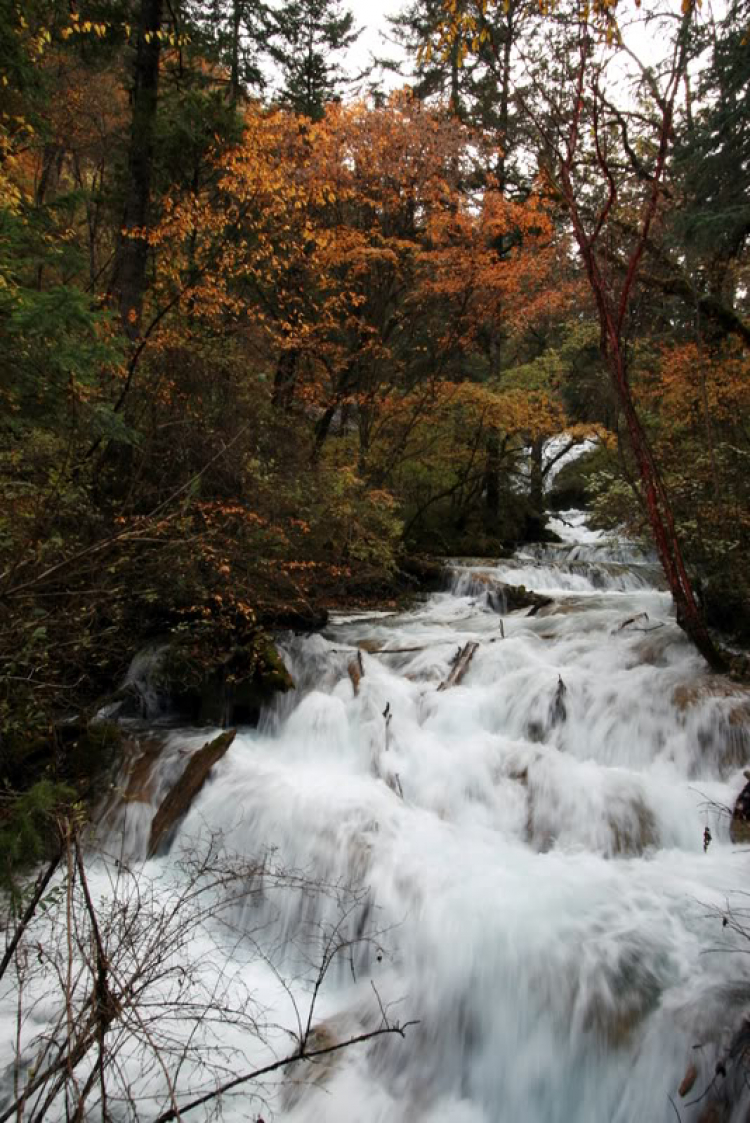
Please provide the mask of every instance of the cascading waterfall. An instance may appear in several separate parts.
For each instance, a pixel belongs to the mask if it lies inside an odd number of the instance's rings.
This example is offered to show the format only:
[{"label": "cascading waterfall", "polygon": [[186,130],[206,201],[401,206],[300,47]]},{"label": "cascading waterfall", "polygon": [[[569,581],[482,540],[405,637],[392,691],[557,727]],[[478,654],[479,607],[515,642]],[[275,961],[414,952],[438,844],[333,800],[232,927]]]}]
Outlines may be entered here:
[{"label": "cascading waterfall", "polygon": [[[715,950],[723,932],[717,914],[747,881],[750,856],[730,844],[726,814],[745,781],[747,695],[708,674],[674,622],[668,595],[659,587],[652,558],[587,530],[581,515],[566,513],[560,546],[528,550],[496,566],[456,567],[453,590],[433,595],[408,613],[337,616],[323,635],[291,638],[282,648],[299,689],[266,714],[258,730],[241,732],[182,823],[171,851],[146,863],[148,871],[169,868],[183,843],[220,831],[231,850],[253,857],[273,848],[275,863],[329,886],[365,887],[351,924],[379,935],[326,979],[315,1017],[332,1040],[378,1023],[372,988],[403,1019],[420,1019],[404,1038],[387,1038],[336,1054],[334,1060],[281,1091],[265,1088],[273,1112],[288,1123],[657,1123],[674,1120],[676,1089],[697,1051],[711,1067],[750,1001],[750,976],[745,957]],[[301,894],[293,885],[241,917],[264,954],[237,960],[236,969],[269,1010],[268,1025],[294,1024],[293,1010],[275,972],[294,974],[307,934],[332,915],[332,894]],[[123,805],[109,821],[109,848],[144,857],[149,819],[180,765],[179,754],[206,741],[204,734],[174,734],[145,799]],[[545,593],[553,602],[530,615],[524,610],[501,617],[473,578],[478,574]],[[245,1089],[224,1100],[225,1120],[256,1119]],[[441,691],[458,651],[478,643],[461,682]],[[698,1119],[702,1108],[679,1101],[681,1119]],[[363,674],[354,685],[347,668],[359,651]],[[260,1064],[267,1053],[252,1044],[247,1059]],[[269,1030],[271,1048],[286,1048]],[[704,827],[714,840],[704,853]]]}]

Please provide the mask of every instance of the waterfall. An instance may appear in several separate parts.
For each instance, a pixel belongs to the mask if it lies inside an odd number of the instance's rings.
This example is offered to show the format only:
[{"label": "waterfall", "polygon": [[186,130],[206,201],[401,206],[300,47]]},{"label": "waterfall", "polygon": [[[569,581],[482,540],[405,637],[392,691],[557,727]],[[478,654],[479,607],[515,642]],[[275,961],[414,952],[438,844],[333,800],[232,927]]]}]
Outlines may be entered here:
[{"label": "waterfall", "polygon": [[[278,979],[297,978],[319,947],[313,935],[332,920],[341,901],[331,887],[352,888],[351,933],[376,933],[324,979],[314,1020],[328,1041],[378,1025],[378,1004],[374,996],[403,1020],[419,1020],[402,1041],[400,1036],[345,1050],[317,1069],[292,1074],[292,1084],[265,1088],[266,1107],[254,1115],[247,1087],[224,1099],[224,1119],[273,1118],[291,1123],[667,1123],[676,1113],[670,1100],[697,1055],[709,1072],[750,1000],[749,957],[717,951],[723,937],[719,914],[748,881],[750,854],[730,845],[727,814],[743,784],[749,699],[740,689],[709,674],[677,626],[651,557],[623,542],[589,531],[579,513],[567,512],[556,526],[563,544],[528,551],[494,565],[460,569],[452,587],[403,612],[335,616],[323,636],[290,637],[281,646],[299,689],[270,710],[256,730],[241,730],[182,823],[172,850],[145,863],[149,877],[166,870],[178,886],[180,848],[219,833],[232,853],[256,858],[272,852],[274,868],[295,871],[297,879],[264,893],[234,915],[234,929],[250,931],[257,954],[238,952],[231,969],[267,1012],[267,1048],[282,1056],[285,1035],[276,1026],[295,1025],[289,993]],[[184,754],[205,743],[206,735],[172,733],[148,800],[110,819],[108,850],[145,856],[147,820]],[[500,583],[524,584],[552,602],[530,616],[481,597],[477,573]],[[443,690],[459,653],[476,644],[458,683]],[[250,1064],[268,1056],[256,1042],[216,1042],[245,1050]],[[363,673],[356,686],[346,670],[359,651]],[[679,1100],[683,1121],[700,1118],[700,1108]],[[107,863],[91,876],[98,892],[105,892]],[[300,890],[303,876],[327,888],[321,894]],[[205,952],[198,933],[187,952],[199,958]],[[189,1068],[180,1073],[190,1088],[199,1078]],[[160,1095],[156,1077],[141,1094]],[[6,996],[3,1020],[12,1022],[13,1008]]]}]

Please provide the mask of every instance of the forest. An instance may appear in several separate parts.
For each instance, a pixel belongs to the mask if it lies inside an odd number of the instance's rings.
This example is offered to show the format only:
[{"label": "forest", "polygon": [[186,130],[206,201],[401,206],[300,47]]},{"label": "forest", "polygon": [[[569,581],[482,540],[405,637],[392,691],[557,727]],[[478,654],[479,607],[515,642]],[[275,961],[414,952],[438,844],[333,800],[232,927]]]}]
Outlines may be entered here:
[{"label": "forest", "polygon": [[750,103],[750,0],[400,0],[395,0],[380,55],[357,67],[358,17],[340,0],[0,0],[0,1123],[164,1123],[185,1118],[269,1123],[733,1123],[750,1116],[750,769]]},{"label": "forest", "polygon": [[[314,628],[332,606],[400,603],[447,556],[505,556],[519,543],[551,540],[547,509],[586,505],[601,527],[621,527],[655,546],[683,628],[714,669],[746,673],[741,647],[750,637],[750,585],[748,581],[750,413],[748,234],[750,230],[750,9],[740,0],[715,13],[686,0],[681,7],[613,4],[412,0],[390,23],[407,61],[385,86],[386,61],[355,82],[343,61],[357,30],[352,15],[333,0],[298,0],[275,7],[243,0],[3,0],[0,34],[0,765],[4,878],[19,858],[41,853],[40,826],[62,802],[86,799],[111,735],[88,722],[118,687],[135,653],[154,636],[171,636],[184,691],[195,691],[218,673],[234,685],[285,677],[268,636],[274,627]],[[552,436],[559,454],[585,442],[587,451],[545,487],[556,458],[543,454]]]}]

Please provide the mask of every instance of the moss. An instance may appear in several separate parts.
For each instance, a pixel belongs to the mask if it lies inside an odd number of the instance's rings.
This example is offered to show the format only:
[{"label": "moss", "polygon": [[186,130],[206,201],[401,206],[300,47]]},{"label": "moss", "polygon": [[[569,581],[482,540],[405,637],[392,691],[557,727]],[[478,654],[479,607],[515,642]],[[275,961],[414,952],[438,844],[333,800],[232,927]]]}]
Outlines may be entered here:
[{"label": "moss", "polygon": [[77,796],[73,787],[44,778],[33,785],[26,791],[2,802],[0,809],[0,886],[6,889],[15,890],[17,877],[34,864],[45,858],[51,857],[58,845],[57,819],[59,814],[69,808]]},{"label": "moss", "polygon": [[261,687],[271,692],[286,692],[294,688],[295,684],[278,651],[273,643],[269,641],[264,645],[260,658],[257,676]]},{"label": "moss", "polygon": [[168,651],[152,685],[163,698],[166,706],[190,721],[218,725],[239,724],[256,725],[262,709],[276,693],[294,689],[294,683],[274,644],[263,631],[257,630],[228,648],[200,642],[188,631],[179,636]]}]

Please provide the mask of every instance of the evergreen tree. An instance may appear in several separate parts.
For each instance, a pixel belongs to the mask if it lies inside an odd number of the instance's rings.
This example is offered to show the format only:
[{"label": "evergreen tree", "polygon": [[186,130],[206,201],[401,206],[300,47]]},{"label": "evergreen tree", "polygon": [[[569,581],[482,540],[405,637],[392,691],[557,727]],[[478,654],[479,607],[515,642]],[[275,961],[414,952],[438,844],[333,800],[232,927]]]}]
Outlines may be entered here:
[{"label": "evergreen tree", "polygon": [[733,305],[734,297],[731,266],[743,251],[750,233],[750,51],[747,46],[750,23],[750,3],[746,0],[733,0],[725,16],[714,31],[711,64],[702,72],[695,111],[689,114],[677,145],[677,168],[682,180],[685,205],[677,221],[684,244],[693,261],[700,262],[701,286],[713,296]]},{"label": "evergreen tree", "polygon": [[191,26],[191,38],[208,58],[215,57],[226,69],[230,100],[235,104],[242,94],[248,90],[263,91],[265,84],[261,57],[267,29],[267,10],[265,5],[246,0],[191,0],[185,7]]},{"label": "evergreen tree", "polygon": [[337,96],[340,85],[346,81],[345,72],[339,61],[342,54],[358,39],[359,31],[354,29],[354,19],[351,12],[342,8],[337,0],[295,0],[267,12],[267,35],[265,51],[280,73],[281,85],[278,99],[281,104],[304,116],[317,120],[323,116],[325,104]]},{"label": "evergreen tree", "polygon": [[530,35],[539,20],[538,6],[525,0],[508,0],[508,4],[488,6],[484,12],[462,0],[457,0],[458,17],[470,17],[477,22],[470,50],[457,38],[447,48],[441,39],[447,13],[442,0],[412,0],[403,10],[389,21],[394,38],[409,57],[414,94],[422,100],[438,100],[447,104],[451,113],[463,121],[491,134],[502,151],[496,171],[502,186],[523,191],[527,186],[528,162],[521,157],[521,150],[528,146],[529,129],[521,107],[523,88],[520,80],[518,50],[522,37]]}]

